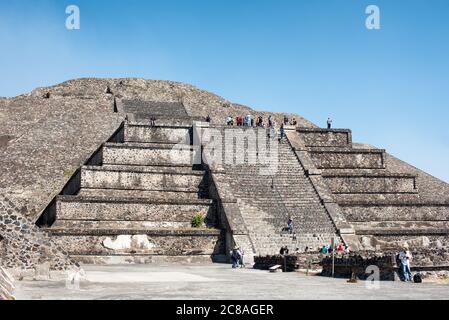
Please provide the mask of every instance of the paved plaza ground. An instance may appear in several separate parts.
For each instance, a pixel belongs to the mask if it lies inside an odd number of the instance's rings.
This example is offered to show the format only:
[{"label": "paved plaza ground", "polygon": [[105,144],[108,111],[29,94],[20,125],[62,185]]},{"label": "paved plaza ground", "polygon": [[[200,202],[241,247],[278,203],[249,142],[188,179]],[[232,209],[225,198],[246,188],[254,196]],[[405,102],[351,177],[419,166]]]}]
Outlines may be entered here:
[{"label": "paved plaza ground", "polygon": [[342,299],[346,300],[379,299],[449,299],[449,283],[431,283],[415,284],[396,282],[381,282],[379,289],[367,289],[367,283],[363,281],[353,284],[348,282],[344,279],[334,279],[300,273],[271,273],[264,271],[249,269],[232,270],[229,265],[221,264],[203,266],[165,265],[84,266],[87,280],[81,281],[79,290],[67,289],[65,280],[37,281],[26,280],[16,282],[17,289],[15,293],[17,299],[78,299],[82,300],[101,299],[137,299],[141,300],[156,299],[179,299],[183,300],[196,299],[200,300],[209,299],[243,299],[254,300],[277,299]]}]

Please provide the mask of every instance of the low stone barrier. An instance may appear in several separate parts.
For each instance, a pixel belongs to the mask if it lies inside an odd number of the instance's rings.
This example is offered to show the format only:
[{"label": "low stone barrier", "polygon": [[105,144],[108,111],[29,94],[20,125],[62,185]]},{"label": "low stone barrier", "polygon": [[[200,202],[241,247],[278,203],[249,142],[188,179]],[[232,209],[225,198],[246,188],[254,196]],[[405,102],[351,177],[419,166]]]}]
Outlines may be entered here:
[{"label": "low stone barrier", "polygon": [[294,254],[297,258],[297,267],[298,269],[315,271],[316,270],[321,269],[320,263],[323,256],[322,254],[314,252],[307,252],[309,253],[304,253]]},{"label": "low stone barrier", "polygon": [[320,264],[322,255],[318,253],[303,253],[291,254],[283,256],[282,255],[264,256],[254,256],[254,263],[255,261],[254,268],[256,269],[267,270],[271,267],[276,265],[280,265],[282,270],[288,272],[296,271],[300,269],[307,270],[313,270],[320,269]]},{"label": "low stone barrier", "polygon": [[[339,255],[334,256],[334,277],[341,278],[352,278],[354,275],[359,279],[365,280],[372,272],[372,266],[378,267],[379,273],[379,280],[389,280],[393,281],[395,279],[396,263],[394,254],[374,253],[353,253],[355,254]],[[333,274],[332,269],[333,264],[331,255],[327,255],[321,260],[322,271],[321,275],[330,277]]]},{"label": "low stone barrier", "polygon": [[14,300],[13,292],[15,288],[14,286],[12,277],[1,267],[0,268],[0,300]]},{"label": "low stone barrier", "polygon": [[253,269],[268,270],[273,266],[280,265],[282,270],[285,272],[290,272],[294,271],[298,269],[298,257],[294,255],[288,255],[284,256],[280,255],[275,255],[271,256],[254,256],[254,263]]},{"label": "low stone barrier", "polygon": [[[399,269],[396,259],[398,252],[392,251],[376,252],[368,251],[334,256],[335,257],[334,268],[334,277],[350,278],[354,275],[363,280],[367,279],[373,272],[373,266],[377,267],[379,271],[380,280],[387,280],[394,281],[397,277],[397,273]],[[446,249],[420,249],[411,251],[412,255],[411,266],[412,271],[417,272],[436,272],[449,270],[449,251]],[[320,265],[323,267],[321,275],[326,276],[332,276],[332,255],[327,255],[322,258]]]}]

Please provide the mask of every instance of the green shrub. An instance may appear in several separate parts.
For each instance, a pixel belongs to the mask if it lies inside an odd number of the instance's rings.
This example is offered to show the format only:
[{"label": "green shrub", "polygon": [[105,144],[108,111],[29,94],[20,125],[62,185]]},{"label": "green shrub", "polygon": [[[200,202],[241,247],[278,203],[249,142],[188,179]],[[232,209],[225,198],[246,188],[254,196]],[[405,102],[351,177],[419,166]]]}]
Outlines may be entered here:
[{"label": "green shrub", "polygon": [[201,228],[204,224],[204,218],[202,214],[197,214],[193,217],[192,222],[192,227],[195,228]]}]

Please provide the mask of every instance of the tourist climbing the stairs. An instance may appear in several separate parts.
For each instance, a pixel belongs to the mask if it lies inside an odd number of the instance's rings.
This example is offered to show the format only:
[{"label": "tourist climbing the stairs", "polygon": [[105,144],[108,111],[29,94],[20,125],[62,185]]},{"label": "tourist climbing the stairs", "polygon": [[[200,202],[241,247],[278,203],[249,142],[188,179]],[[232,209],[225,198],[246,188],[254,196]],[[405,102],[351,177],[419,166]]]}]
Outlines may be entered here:
[{"label": "tourist climbing the stairs", "polygon": [[293,234],[294,230],[294,224],[292,218],[289,218],[289,219],[287,223],[287,229],[290,234]]},{"label": "tourist climbing the stairs", "polygon": [[280,133],[279,142],[283,141],[283,140],[285,137],[285,133],[284,124],[281,124],[280,131]]},{"label": "tourist climbing the stairs", "polygon": [[268,118],[268,128],[272,128],[273,126],[273,120],[271,114]]}]

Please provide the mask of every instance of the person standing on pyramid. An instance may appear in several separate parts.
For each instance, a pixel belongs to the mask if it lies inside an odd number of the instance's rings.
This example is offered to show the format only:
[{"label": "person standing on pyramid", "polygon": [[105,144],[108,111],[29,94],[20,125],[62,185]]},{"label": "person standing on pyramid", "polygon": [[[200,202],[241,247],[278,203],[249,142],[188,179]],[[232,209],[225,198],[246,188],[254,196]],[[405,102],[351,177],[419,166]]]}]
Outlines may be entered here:
[{"label": "person standing on pyramid", "polygon": [[271,114],[268,118],[268,128],[272,128],[273,126],[273,120]]},{"label": "person standing on pyramid", "polygon": [[332,127],[332,122],[333,122],[331,118],[328,118],[327,121],[327,129],[331,129]]}]

